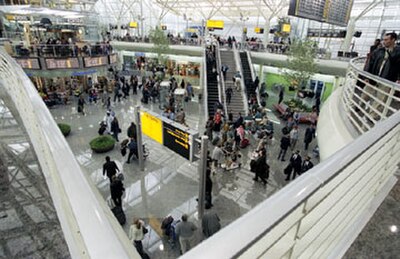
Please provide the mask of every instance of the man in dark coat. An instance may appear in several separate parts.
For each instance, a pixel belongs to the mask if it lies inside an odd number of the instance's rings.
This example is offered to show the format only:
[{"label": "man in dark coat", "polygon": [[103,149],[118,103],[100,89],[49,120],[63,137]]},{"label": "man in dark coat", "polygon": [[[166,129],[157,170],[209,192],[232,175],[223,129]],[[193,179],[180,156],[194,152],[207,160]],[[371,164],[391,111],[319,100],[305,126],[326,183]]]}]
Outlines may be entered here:
[{"label": "man in dark coat", "polygon": [[278,160],[281,159],[281,161],[285,161],[285,157],[287,150],[290,145],[290,139],[288,135],[283,135],[280,142],[281,143],[280,145],[281,149],[279,154],[278,156]]},{"label": "man in dark coat", "polygon": [[301,173],[303,173],[311,169],[311,167],[312,169],[314,165],[313,164],[310,160],[311,158],[308,156],[307,155],[304,161],[303,161],[301,169]]},{"label": "man in dark coat", "polygon": [[202,229],[204,234],[207,238],[214,234],[215,233],[220,230],[221,226],[219,217],[218,216],[215,212],[209,212],[205,214],[204,215],[202,219]]},{"label": "man in dark coat", "polygon": [[308,147],[312,140],[315,135],[315,129],[313,125],[311,125],[306,129],[304,139],[305,146],[305,150],[308,150]]},{"label": "man in dark coat", "polygon": [[120,181],[116,175],[115,174],[112,178],[112,181],[110,185],[111,198],[112,198],[116,206],[122,207],[122,196],[125,190],[125,189],[122,182]]},{"label": "man in dark coat", "polygon": [[108,179],[109,178],[111,184],[112,182],[112,178],[115,174],[116,176],[117,171],[119,171],[119,169],[114,161],[111,161],[109,156],[106,156],[106,162],[103,166],[103,175],[107,174]]},{"label": "man in dark coat", "polygon": [[267,180],[269,177],[269,166],[266,162],[266,153],[265,149],[261,149],[259,153],[259,157],[257,159],[253,164],[255,173],[255,178],[252,179],[257,182],[259,177],[263,182],[265,186],[267,184]]},{"label": "man in dark coat", "polygon": [[132,138],[136,140],[137,138],[136,126],[134,122],[131,122],[131,124],[127,130],[127,136],[130,138]]},{"label": "man in dark coat", "polygon": [[[291,157],[290,160],[290,164],[293,172],[293,175],[292,180],[295,179],[296,175],[300,175],[301,173],[302,163],[302,159],[300,155],[300,151],[297,150]],[[290,176],[292,173],[292,172],[288,172],[287,176],[285,180],[288,181],[290,180]]]},{"label": "man in dark coat", "polygon": [[[400,47],[396,45],[397,35],[395,32],[385,34],[383,41],[383,48],[377,48],[372,54],[366,67],[366,71],[370,73],[386,79],[390,81],[400,83]],[[382,85],[378,86],[384,93],[376,90],[376,88],[366,84],[364,91],[361,97],[367,103],[371,98],[368,94],[375,96],[381,102],[385,103],[388,97],[391,88]],[[383,107],[377,100],[373,100],[372,107],[379,111],[383,111]],[[373,119],[379,120],[380,116],[371,109],[371,115],[375,118]],[[376,85],[376,82],[371,81],[370,83],[368,79],[364,80],[372,85]]]}]

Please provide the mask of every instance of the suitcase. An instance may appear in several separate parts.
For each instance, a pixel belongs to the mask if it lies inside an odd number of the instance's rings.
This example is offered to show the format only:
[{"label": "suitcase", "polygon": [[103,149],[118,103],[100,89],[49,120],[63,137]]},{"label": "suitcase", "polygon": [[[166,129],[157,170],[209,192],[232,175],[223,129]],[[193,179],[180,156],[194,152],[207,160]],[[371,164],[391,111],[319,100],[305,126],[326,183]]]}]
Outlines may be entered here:
[{"label": "suitcase", "polygon": [[243,139],[240,143],[240,148],[246,148],[250,143],[250,141],[249,140],[245,138],[246,139]]},{"label": "suitcase", "polygon": [[126,223],[126,217],[124,212],[122,208],[123,207],[117,206],[111,209],[114,215],[117,219],[120,224],[123,225]]},{"label": "suitcase", "polygon": [[127,151],[127,147],[126,146],[122,148],[121,149],[121,155],[124,157],[126,155]]}]

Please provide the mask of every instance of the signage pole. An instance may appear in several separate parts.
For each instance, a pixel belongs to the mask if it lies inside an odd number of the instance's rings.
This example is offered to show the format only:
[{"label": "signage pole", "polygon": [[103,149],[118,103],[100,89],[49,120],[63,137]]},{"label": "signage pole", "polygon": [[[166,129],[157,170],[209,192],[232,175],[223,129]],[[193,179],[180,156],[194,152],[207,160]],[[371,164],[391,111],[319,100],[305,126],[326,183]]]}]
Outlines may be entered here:
[{"label": "signage pole", "polygon": [[144,171],[144,166],[143,145],[142,136],[141,125],[140,110],[140,106],[136,106],[136,121],[137,135],[137,139],[138,155],[139,167],[141,171]]},{"label": "signage pole", "polygon": [[208,141],[208,137],[206,136],[202,136],[201,139],[201,147],[199,163],[198,167],[199,179],[199,185],[198,206],[198,217],[199,221],[201,221],[203,217],[204,213],[205,203],[205,185],[206,181],[207,161]]}]

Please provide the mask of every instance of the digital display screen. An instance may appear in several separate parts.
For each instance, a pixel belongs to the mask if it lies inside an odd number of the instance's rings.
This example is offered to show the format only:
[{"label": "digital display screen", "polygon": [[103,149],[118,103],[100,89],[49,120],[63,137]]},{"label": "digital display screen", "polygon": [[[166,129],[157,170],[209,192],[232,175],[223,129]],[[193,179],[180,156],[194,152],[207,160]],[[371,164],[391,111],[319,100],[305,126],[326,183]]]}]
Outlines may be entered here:
[{"label": "digital display screen", "polygon": [[22,68],[27,69],[33,69],[40,70],[41,68],[38,58],[29,58],[23,59],[17,58],[16,61]]},{"label": "digital display screen", "polygon": [[348,21],[350,17],[350,14],[353,3],[353,0],[291,0],[290,2],[288,15],[290,15],[328,23],[340,26],[347,26]]},{"label": "digital display screen", "polygon": [[164,122],[163,121],[163,126],[164,146],[165,146],[176,153],[189,160],[190,160],[190,145],[189,138],[190,134],[168,123]]},{"label": "digital display screen", "polygon": [[51,58],[46,58],[45,61],[47,69],[68,69],[70,68],[75,69],[80,68],[78,58],[65,58],[61,59]]},{"label": "digital display screen", "polygon": [[108,63],[108,57],[106,56],[101,56],[99,57],[84,57],[84,66],[87,67],[93,67],[107,65]]}]

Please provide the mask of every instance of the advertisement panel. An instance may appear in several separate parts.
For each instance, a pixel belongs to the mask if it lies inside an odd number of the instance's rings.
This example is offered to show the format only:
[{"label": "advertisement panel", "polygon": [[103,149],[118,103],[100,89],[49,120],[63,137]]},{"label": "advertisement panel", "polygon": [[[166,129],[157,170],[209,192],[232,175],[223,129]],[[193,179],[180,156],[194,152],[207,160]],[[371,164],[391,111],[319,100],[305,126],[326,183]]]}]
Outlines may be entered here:
[{"label": "advertisement panel", "polygon": [[141,111],[141,117],[142,133],[161,144],[163,144],[163,125],[162,120],[146,112]]},{"label": "advertisement panel", "polygon": [[224,27],[224,21],[222,20],[207,20],[206,25],[207,28],[212,29],[218,29],[222,30]]}]

